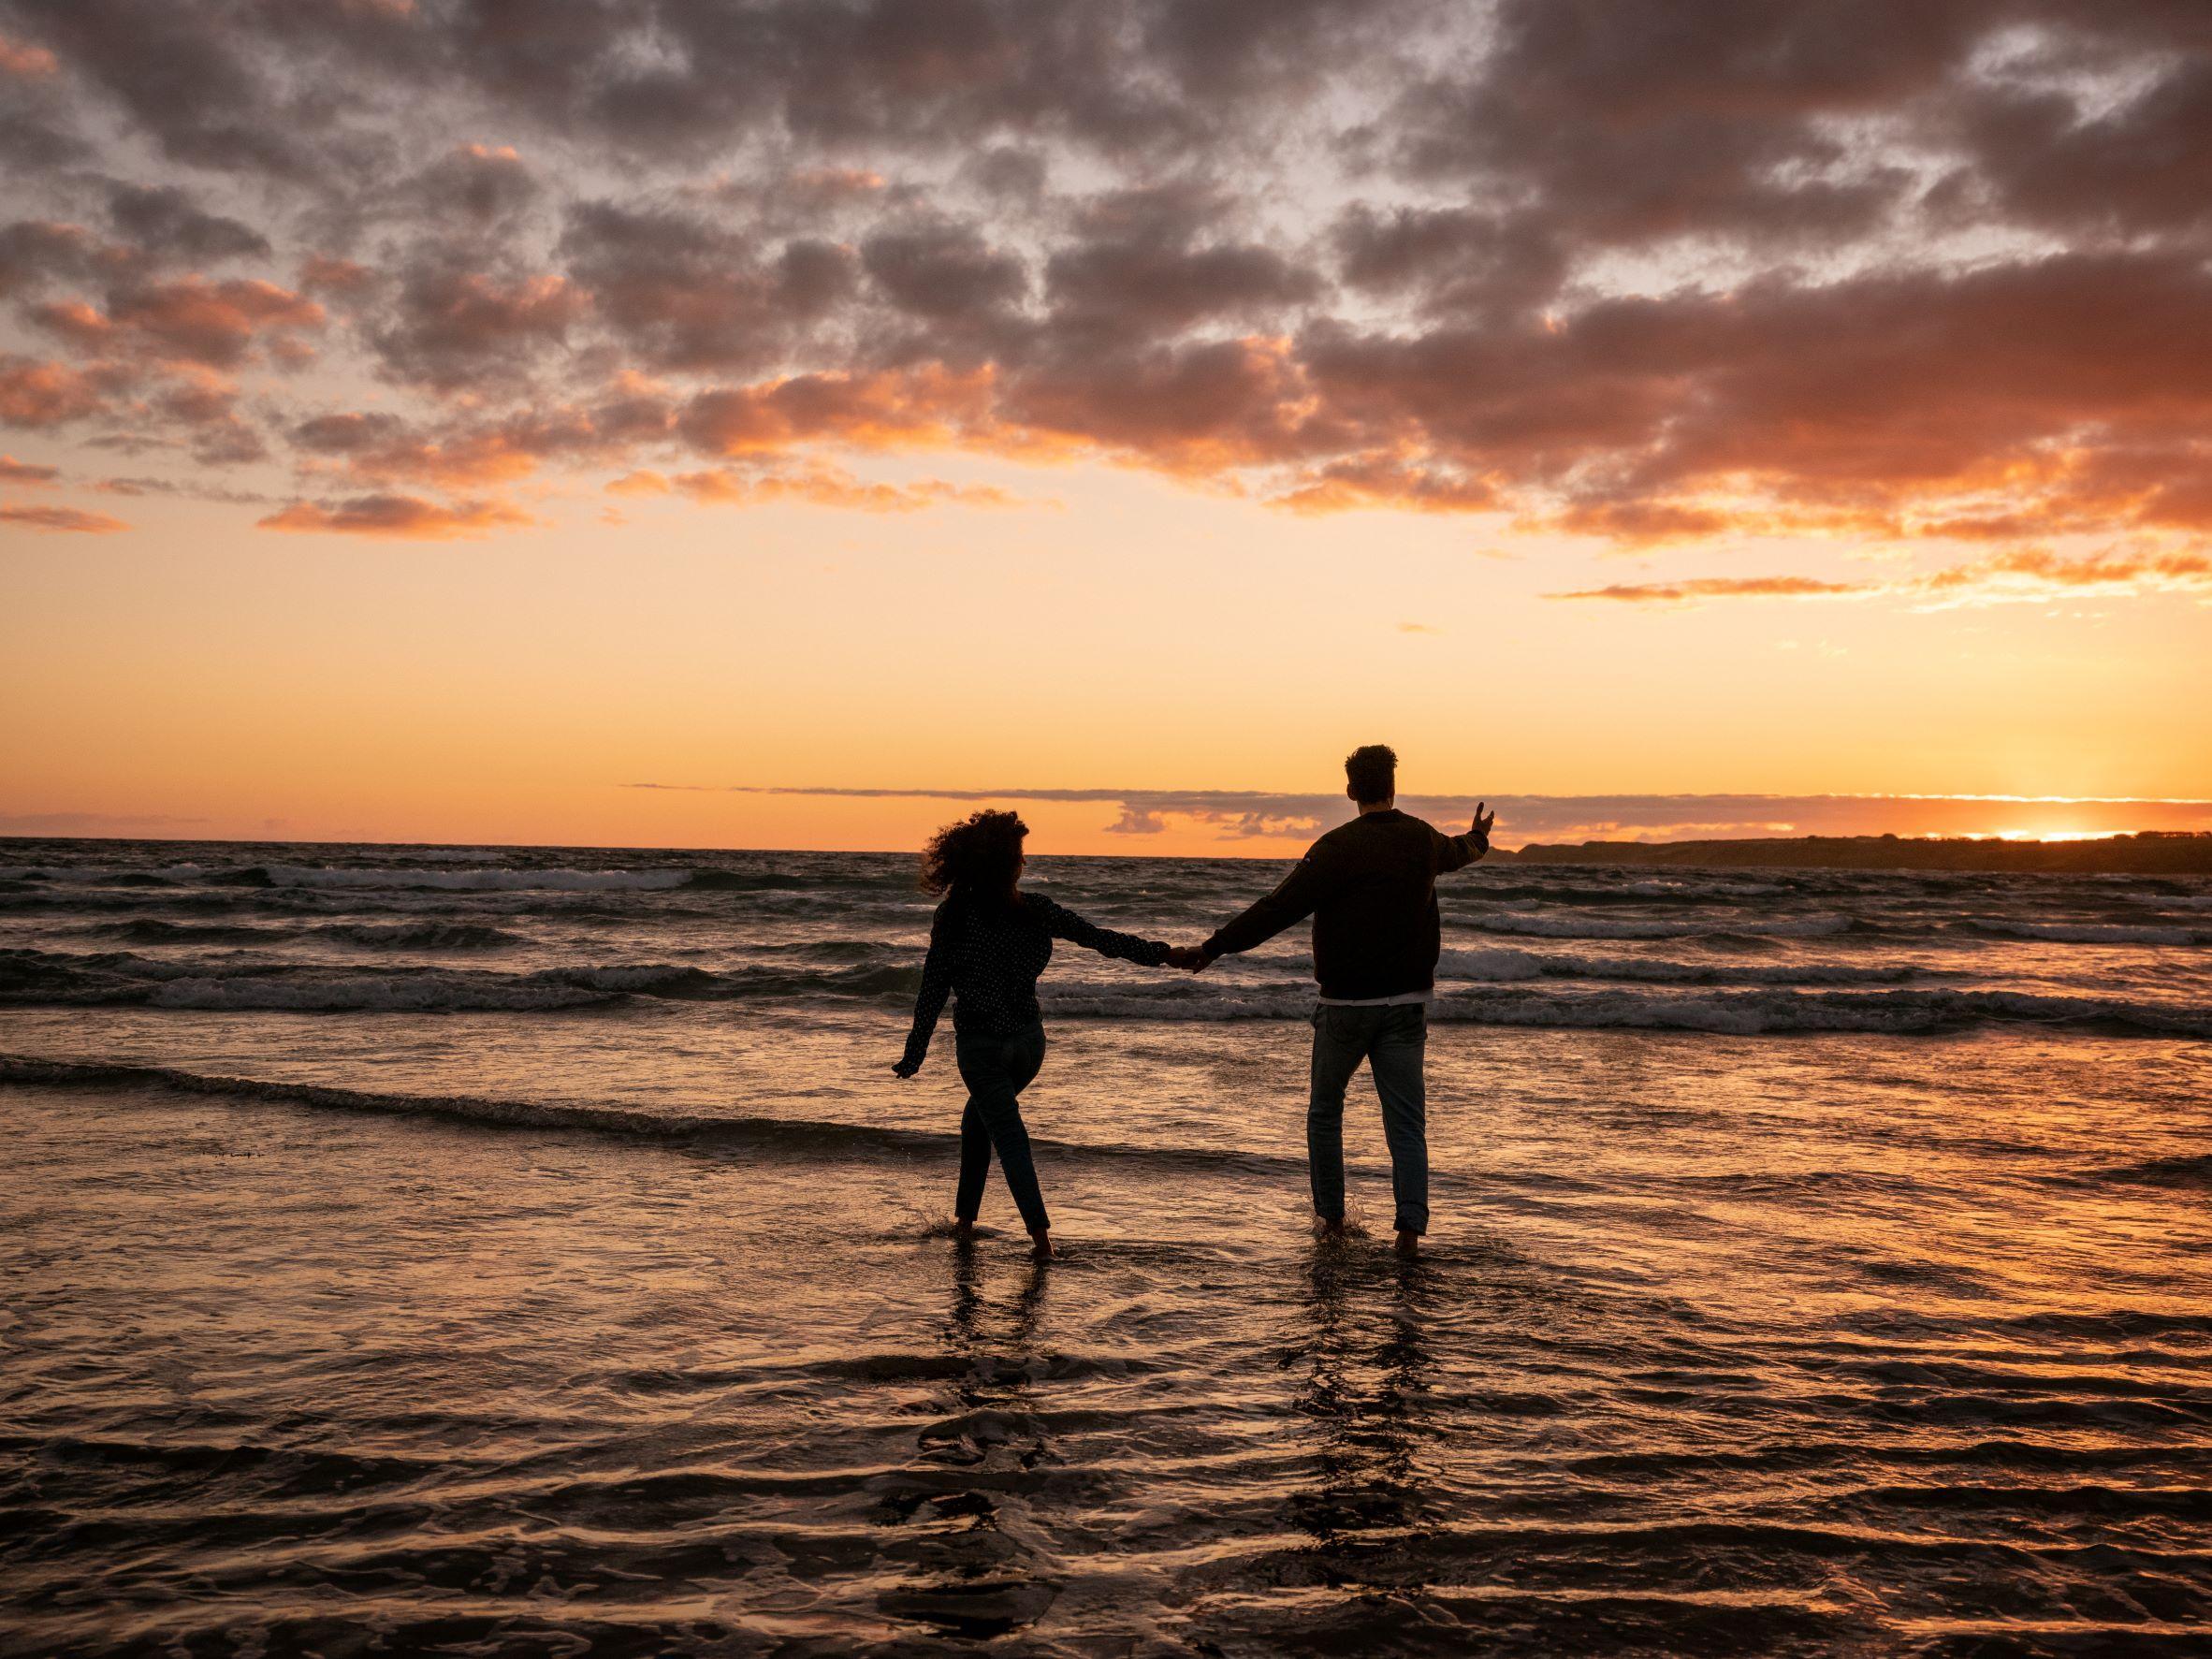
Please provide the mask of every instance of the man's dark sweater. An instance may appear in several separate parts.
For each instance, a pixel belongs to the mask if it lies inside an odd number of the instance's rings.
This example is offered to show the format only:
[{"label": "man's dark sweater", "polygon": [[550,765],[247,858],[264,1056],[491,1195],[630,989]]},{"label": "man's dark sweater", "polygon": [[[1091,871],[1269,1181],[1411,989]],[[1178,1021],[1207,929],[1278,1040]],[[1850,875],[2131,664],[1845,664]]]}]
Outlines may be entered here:
[{"label": "man's dark sweater", "polygon": [[1282,884],[1212,936],[1202,948],[1208,958],[1250,950],[1312,913],[1315,972],[1323,997],[1347,1001],[1379,999],[1431,990],[1440,949],[1440,915],[1433,887],[1436,876],[1462,868],[1488,851],[1487,837],[1474,831],[1452,837],[1393,808],[1364,813],[1320,837]]}]

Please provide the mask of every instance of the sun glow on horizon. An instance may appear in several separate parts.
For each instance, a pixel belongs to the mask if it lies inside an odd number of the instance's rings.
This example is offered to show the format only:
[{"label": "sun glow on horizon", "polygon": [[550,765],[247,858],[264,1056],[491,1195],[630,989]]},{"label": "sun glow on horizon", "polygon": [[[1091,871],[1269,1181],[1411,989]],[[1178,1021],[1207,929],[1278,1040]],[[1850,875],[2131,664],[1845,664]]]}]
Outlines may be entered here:
[{"label": "sun glow on horizon", "polygon": [[1971,837],[1978,839],[1994,839],[2011,842],[2062,843],[2106,839],[2131,835],[2137,832],[2115,829],[2004,829]]}]

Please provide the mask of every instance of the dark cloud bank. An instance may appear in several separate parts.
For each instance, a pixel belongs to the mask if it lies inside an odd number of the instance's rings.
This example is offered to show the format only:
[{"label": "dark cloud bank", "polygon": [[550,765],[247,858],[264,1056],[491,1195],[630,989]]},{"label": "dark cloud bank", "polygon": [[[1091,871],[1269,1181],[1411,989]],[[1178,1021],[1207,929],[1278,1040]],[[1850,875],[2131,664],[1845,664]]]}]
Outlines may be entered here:
[{"label": "dark cloud bank", "polygon": [[[845,471],[859,457],[914,449],[1115,460],[1316,512],[1375,506],[1489,512],[1639,546],[1802,528],[1968,544],[1953,585],[2084,586],[2068,563],[1988,565],[2056,535],[2107,534],[2161,587],[2212,587],[2192,549],[2212,522],[2212,8],[2191,0],[1506,0],[1489,7],[1395,0],[922,0],[751,5],[649,0],[0,0],[0,159],[10,183],[0,232],[0,427],[169,457],[219,500],[276,489],[272,528],[406,536],[482,535],[531,519],[507,494],[534,474],[640,475],[707,501],[797,498],[887,508],[989,496],[881,494]],[[1825,595],[1783,578],[1696,579],[1591,592],[1670,602]]]}]

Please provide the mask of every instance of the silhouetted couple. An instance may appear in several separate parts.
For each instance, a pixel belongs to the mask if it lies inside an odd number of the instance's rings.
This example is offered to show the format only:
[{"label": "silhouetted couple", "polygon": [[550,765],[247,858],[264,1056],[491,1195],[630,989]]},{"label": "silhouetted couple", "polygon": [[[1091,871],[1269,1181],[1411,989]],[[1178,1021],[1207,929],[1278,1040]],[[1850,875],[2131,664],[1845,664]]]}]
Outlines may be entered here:
[{"label": "silhouetted couple", "polygon": [[953,996],[957,1066],[969,1092],[964,1117],[954,1224],[963,1236],[973,1230],[994,1150],[1039,1258],[1051,1256],[1049,1226],[1018,1099],[1041,1069],[1046,1043],[1035,986],[1050,960],[1055,937],[1118,959],[1201,972],[1221,955],[1248,951],[1312,914],[1314,969],[1317,984],[1307,1126],[1310,1180],[1317,1230],[1325,1237],[1345,1232],[1342,1121],[1346,1084],[1365,1059],[1377,1090],[1391,1160],[1398,1250],[1414,1255],[1429,1223],[1424,1071],[1427,1014],[1441,942],[1435,879],[1484,856],[1493,818],[1478,804],[1471,829],[1451,837],[1395,808],[1395,753],[1380,744],[1358,749],[1346,759],[1347,793],[1359,815],[1317,839],[1288,879],[1199,946],[1173,946],[1099,927],[1052,899],[1020,891],[1026,827],[1014,813],[984,810],[938,832],[922,853],[922,888],[939,898],[910,1034],[895,1073],[910,1078],[919,1070],[948,995]]}]

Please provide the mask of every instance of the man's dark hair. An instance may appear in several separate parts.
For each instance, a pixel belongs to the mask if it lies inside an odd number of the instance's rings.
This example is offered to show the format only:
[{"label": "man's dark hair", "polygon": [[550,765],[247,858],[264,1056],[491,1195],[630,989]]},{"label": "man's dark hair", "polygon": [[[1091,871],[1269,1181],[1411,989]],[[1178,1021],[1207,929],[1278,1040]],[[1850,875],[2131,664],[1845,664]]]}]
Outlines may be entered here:
[{"label": "man's dark hair", "polygon": [[1367,805],[1392,799],[1395,794],[1396,754],[1389,746],[1376,744],[1358,748],[1346,759],[1345,764],[1350,793],[1361,805]]}]

